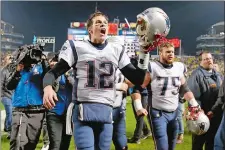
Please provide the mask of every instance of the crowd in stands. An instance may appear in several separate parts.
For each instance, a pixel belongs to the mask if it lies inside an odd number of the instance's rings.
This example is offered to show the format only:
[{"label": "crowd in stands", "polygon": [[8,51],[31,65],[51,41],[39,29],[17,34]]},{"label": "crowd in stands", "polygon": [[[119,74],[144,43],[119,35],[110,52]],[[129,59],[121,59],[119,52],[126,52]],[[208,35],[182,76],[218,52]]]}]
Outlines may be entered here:
[{"label": "crowd in stands", "polygon": [[[182,62],[186,65],[187,69],[187,74],[186,72],[187,77],[189,77],[194,69],[195,69],[199,66],[199,62],[198,57],[194,56],[190,57],[189,55],[188,57],[176,58],[176,61]],[[214,58],[214,64],[217,64],[218,66],[218,70],[224,77],[224,58]],[[156,58],[153,60],[157,60],[157,58]]]},{"label": "crowd in stands", "polygon": [[[176,58],[176,60],[182,62],[186,65],[188,72],[187,71],[187,76],[189,76],[193,70],[197,68],[199,64],[198,58],[194,56],[192,57],[189,56],[189,57]],[[216,58],[215,60],[214,58],[214,63],[217,64],[218,64],[219,70],[220,73],[224,75],[224,58]],[[4,66],[5,64],[4,60],[5,56],[6,56],[11,53],[10,51],[4,52],[0,51],[1,59],[0,68]]]}]

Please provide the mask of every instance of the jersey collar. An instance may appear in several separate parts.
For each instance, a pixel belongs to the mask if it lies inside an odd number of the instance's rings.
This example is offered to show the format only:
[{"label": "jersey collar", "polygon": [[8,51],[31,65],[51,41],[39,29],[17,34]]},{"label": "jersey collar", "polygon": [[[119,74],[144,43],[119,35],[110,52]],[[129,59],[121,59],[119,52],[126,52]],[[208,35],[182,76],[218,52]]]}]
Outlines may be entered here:
[{"label": "jersey collar", "polygon": [[108,42],[106,39],[105,43],[101,44],[92,43],[92,42],[88,40],[89,43],[97,49],[100,50],[102,50],[107,46]]},{"label": "jersey collar", "polygon": [[164,64],[159,61],[158,61],[163,67],[167,69],[171,69],[173,66],[173,64]]}]

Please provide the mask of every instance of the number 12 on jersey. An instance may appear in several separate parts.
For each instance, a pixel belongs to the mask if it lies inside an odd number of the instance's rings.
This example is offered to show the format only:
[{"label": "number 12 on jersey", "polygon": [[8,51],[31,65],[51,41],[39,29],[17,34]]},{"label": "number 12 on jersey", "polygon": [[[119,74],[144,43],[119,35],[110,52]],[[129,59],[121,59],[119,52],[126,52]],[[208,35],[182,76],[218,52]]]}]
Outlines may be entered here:
[{"label": "number 12 on jersey", "polygon": [[[87,67],[87,84],[86,82],[85,87],[90,88],[96,88],[98,87],[100,89],[112,89],[114,85],[114,83],[113,85],[114,79],[112,78],[113,72],[114,74],[113,64],[110,62],[101,62],[99,65],[95,64],[95,61],[89,61],[86,63]],[[96,71],[98,71],[101,73],[96,73]],[[99,81],[97,84],[96,81]],[[102,69],[101,70],[101,71],[98,70]],[[97,74],[99,75],[96,75]]]}]

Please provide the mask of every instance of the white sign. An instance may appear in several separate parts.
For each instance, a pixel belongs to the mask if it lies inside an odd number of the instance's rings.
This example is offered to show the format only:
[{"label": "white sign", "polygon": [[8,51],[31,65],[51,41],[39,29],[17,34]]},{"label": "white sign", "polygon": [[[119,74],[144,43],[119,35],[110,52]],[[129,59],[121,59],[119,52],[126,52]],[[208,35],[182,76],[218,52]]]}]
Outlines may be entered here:
[{"label": "white sign", "polygon": [[55,43],[55,37],[37,37],[37,43]]}]

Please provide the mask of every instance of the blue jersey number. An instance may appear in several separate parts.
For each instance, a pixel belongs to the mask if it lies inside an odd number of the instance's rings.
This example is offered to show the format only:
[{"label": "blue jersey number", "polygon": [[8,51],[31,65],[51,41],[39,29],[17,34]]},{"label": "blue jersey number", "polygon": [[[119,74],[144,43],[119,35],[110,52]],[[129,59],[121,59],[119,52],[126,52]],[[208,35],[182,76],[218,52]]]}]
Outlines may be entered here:
[{"label": "blue jersey number", "polygon": [[[157,77],[157,80],[163,80],[164,82],[163,83],[163,87],[161,91],[161,95],[164,96],[168,86],[168,83],[169,77]],[[172,85],[175,87],[177,87],[177,90],[172,92],[173,95],[177,95],[179,92],[179,86],[176,81],[177,80],[179,80],[179,77],[171,77],[172,79]]]},{"label": "blue jersey number", "polygon": [[[95,62],[93,61],[88,61],[86,65],[87,65],[87,84],[84,86],[92,88],[96,88],[97,84],[99,84],[98,88],[99,87],[101,89],[106,89],[113,88],[113,81],[115,80],[110,80],[112,77],[114,71],[113,66],[114,65],[110,62],[104,62],[100,63],[99,68],[100,69],[105,70],[101,72],[98,76],[98,77],[95,76],[96,72],[95,71],[96,67],[95,66]],[[99,77],[99,83],[95,83],[97,77],[98,79]],[[110,68],[109,69],[107,72],[106,68]]]}]

